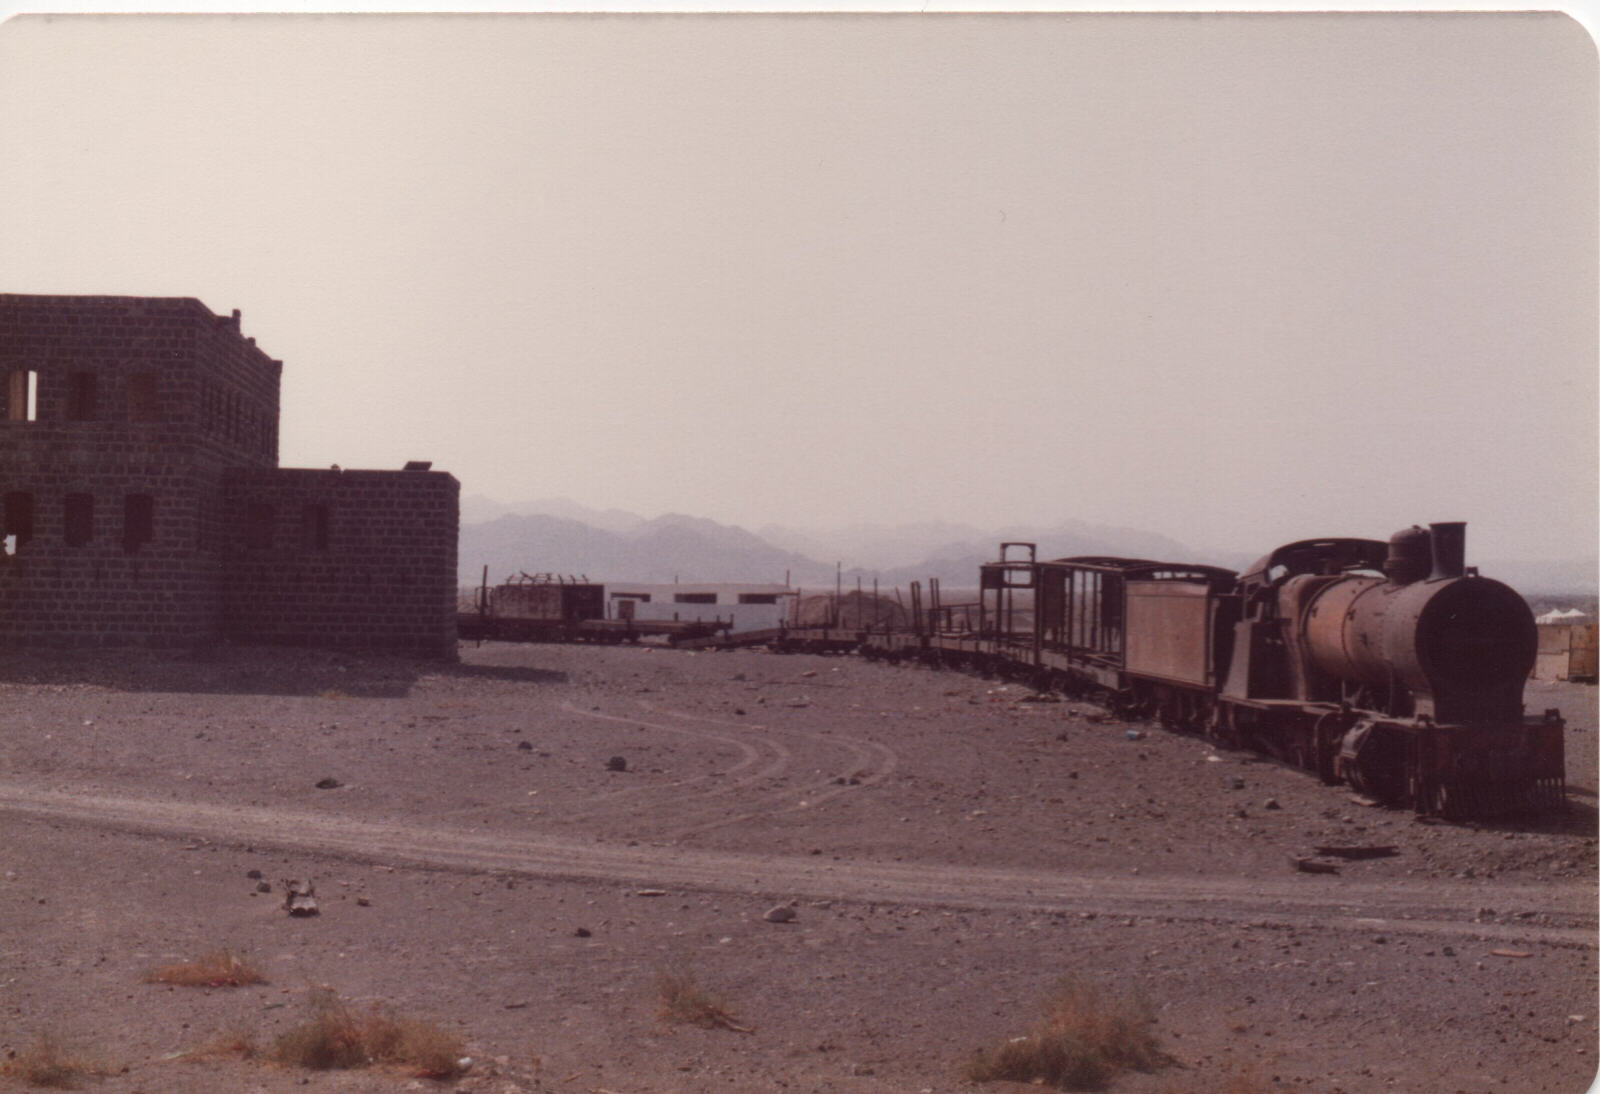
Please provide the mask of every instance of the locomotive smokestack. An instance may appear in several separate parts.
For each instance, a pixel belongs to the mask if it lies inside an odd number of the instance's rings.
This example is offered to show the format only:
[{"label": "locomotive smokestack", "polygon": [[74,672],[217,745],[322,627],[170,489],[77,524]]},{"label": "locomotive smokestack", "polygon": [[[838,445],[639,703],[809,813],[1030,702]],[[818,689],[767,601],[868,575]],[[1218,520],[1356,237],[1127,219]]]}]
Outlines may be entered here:
[{"label": "locomotive smokestack", "polygon": [[1430,523],[1433,560],[1433,569],[1429,579],[1454,578],[1463,576],[1465,572],[1465,522]]}]

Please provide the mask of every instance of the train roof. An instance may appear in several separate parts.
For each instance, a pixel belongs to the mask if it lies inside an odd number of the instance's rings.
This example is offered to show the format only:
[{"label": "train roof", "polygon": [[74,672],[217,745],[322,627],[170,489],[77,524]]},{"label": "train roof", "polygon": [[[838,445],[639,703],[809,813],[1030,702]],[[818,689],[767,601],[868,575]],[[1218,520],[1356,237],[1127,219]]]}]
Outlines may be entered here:
[{"label": "train roof", "polygon": [[1209,580],[1232,581],[1237,576],[1235,571],[1226,568],[1199,564],[1105,556],[1074,556],[1046,561],[1040,565],[1087,569],[1116,573],[1126,578],[1150,577],[1166,573],[1188,577],[1202,577]]},{"label": "train roof", "polygon": [[1357,569],[1381,570],[1388,551],[1388,544],[1384,541],[1356,538],[1323,538],[1298,541],[1279,547],[1240,573],[1240,580],[1249,584],[1271,580],[1268,571],[1281,566],[1290,574],[1340,572]]}]

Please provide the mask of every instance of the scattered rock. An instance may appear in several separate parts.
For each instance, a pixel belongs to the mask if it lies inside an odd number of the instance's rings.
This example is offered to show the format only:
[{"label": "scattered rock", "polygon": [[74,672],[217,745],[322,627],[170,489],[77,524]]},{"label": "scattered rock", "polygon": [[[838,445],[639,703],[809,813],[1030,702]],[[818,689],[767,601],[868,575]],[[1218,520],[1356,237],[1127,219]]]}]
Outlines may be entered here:
[{"label": "scattered rock", "polygon": [[320,780],[315,784],[316,788],[328,790],[338,788],[343,785],[340,781],[330,776]]},{"label": "scattered rock", "polygon": [[1290,856],[1290,863],[1299,872],[1326,874],[1337,874],[1339,870],[1338,866],[1331,863],[1321,862],[1313,858],[1301,856]]},{"label": "scattered rock", "polygon": [[271,883],[264,880],[257,882],[255,892],[264,894],[271,893],[272,889]]},{"label": "scattered rock", "polygon": [[286,895],[283,906],[291,917],[305,917],[319,915],[319,909],[314,894],[314,885],[310,880],[303,882],[286,878],[283,883]]},{"label": "scattered rock", "polygon": [[592,936],[592,932],[587,928],[579,926],[574,932],[574,936],[578,938],[588,938]]},{"label": "scattered rock", "polygon": [[1276,798],[1267,798],[1263,804],[1263,808],[1267,810],[1278,810],[1282,808]]},{"label": "scattered rock", "polygon": [[258,869],[252,869],[247,871],[246,878],[253,880],[259,880],[263,877],[263,873]]},{"label": "scattered rock", "polygon": [[793,922],[797,917],[797,912],[791,904],[782,904],[768,910],[763,917],[766,922],[780,923]]},{"label": "scattered rock", "polygon": [[1225,788],[1235,790],[1242,790],[1245,786],[1245,780],[1239,776],[1230,776],[1224,780],[1223,784]]},{"label": "scattered rock", "polygon": [[1399,849],[1394,845],[1320,845],[1315,848],[1317,854],[1353,860],[1395,856]]},{"label": "scattered rock", "polygon": [[617,772],[625,772],[627,767],[627,762],[625,758],[621,756],[613,756],[608,759],[605,766],[608,771]]},{"label": "scattered rock", "polygon": [[517,746],[518,750],[530,751],[534,748],[531,742],[527,740],[521,740]]}]

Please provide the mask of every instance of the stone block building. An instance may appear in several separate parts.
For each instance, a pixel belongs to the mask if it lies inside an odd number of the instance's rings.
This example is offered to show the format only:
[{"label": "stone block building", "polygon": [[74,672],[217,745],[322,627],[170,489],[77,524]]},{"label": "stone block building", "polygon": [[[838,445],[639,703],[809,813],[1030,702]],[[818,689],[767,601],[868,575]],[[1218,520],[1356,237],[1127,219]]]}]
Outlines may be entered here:
[{"label": "stone block building", "polygon": [[382,650],[454,658],[459,484],[452,476],[416,463],[392,472],[278,468],[279,385],[282,366],[241,333],[239,311],[220,318],[196,299],[0,294],[0,646],[183,646],[225,639]]}]

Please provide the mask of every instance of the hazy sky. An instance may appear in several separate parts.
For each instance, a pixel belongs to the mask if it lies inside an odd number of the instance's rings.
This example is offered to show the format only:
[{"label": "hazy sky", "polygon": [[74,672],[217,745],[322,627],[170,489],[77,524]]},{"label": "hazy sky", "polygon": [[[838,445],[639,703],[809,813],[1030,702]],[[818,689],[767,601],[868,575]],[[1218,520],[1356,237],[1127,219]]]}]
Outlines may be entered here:
[{"label": "hazy sky", "polygon": [[953,518],[984,524],[1082,519],[1150,528],[1193,544],[1251,550],[1317,534],[1382,535],[1416,521],[1468,519],[1472,555],[1574,556],[1597,543],[1597,61],[1588,33],[1561,15],[21,17],[0,25],[0,291],[196,296],[284,361],[281,459],[285,466],[395,467],[419,457],[502,501],[555,495],[652,514],[678,510],[746,526]]}]

